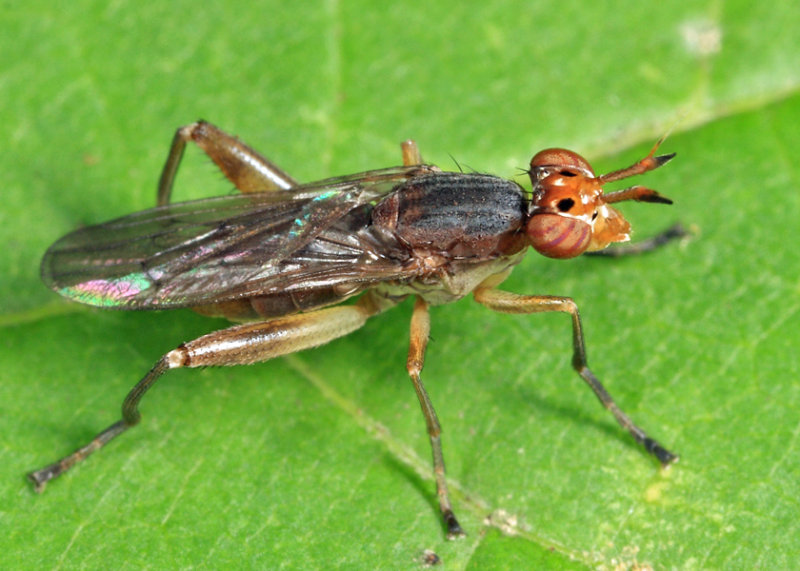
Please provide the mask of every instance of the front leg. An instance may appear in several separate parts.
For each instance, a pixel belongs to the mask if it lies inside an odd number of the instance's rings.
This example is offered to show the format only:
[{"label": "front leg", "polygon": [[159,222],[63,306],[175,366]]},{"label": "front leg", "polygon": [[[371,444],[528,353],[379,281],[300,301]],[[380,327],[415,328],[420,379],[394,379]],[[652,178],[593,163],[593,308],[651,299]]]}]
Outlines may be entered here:
[{"label": "front leg", "polygon": [[495,311],[507,313],[523,313],[560,312],[569,313],[572,319],[573,339],[573,354],[572,365],[582,378],[591,388],[603,406],[613,414],[618,423],[630,433],[638,443],[644,447],[646,451],[656,457],[664,467],[677,460],[678,456],[669,451],[639,428],[619,407],[588,366],[582,326],[577,306],[573,300],[565,297],[543,296],[528,296],[487,288],[479,288],[474,291],[474,300]]},{"label": "front leg", "polygon": [[208,334],[188,342],[165,354],[128,394],[122,405],[122,418],[95,436],[90,442],[58,461],[28,475],[37,492],[41,492],[48,481],[59,476],[140,421],[139,403],[145,394],[166,371],[177,368],[249,364],[266,360],[324,344],[332,340],[350,333],[361,327],[368,318],[380,310],[367,295],[354,305],[331,307],[303,314],[296,314],[267,321],[242,324]]},{"label": "front leg", "polygon": [[585,256],[615,258],[621,257],[634,256],[650,252],[659,249],[667,244],[690,235],[690,231],[685,228],[681,223],[676,223],[658,234],[642,241],[625,243],[620,245],[614,245],[606,249],[588,252],[584,253]]}]

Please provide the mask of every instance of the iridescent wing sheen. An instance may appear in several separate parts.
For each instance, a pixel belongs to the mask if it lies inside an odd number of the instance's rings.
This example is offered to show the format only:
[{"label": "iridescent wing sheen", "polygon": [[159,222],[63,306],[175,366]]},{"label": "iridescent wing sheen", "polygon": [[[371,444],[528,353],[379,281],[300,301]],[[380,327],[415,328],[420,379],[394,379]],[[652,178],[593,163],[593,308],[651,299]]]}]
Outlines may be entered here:
[{"label": "iridescent wing sheen", "polygon": [[42,259],[42,277],[47,285],[62,295],[90,305],[123,309],[170,308],[210,303],[246,296],[345,283],[369,283],[402,274],[398,263],[381,252],[394,246],[382,243],[366,230],[372,205],[409,178],[435,171],[426,165],[389,168],[325,180],[282,191],[234,195],[173,204],[138,212],[106,223],[77,230],[54,243]]}]

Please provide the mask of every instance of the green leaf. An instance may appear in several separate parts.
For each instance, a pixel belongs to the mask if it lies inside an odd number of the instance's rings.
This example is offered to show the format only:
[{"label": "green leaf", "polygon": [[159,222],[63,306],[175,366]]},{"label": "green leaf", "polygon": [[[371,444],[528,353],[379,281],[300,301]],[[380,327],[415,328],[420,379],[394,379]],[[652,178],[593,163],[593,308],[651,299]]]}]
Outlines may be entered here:
[{"label": "green leaf", "polygon": [[[623,10],[558,2],[496,2],[480,7],[459,3],[256,2],[235,4],[80,2],[63,11],[44,1],[5,10],[0,91],[4,183],[0,225],[0,442],[1,568],[416,568],[430,549],[451,569],[550,567],[786,568],[794,564],[798,546],[800,398],[797,315],[800,308],[796,148],[800,147],[800,63],[796,46],[800,15],[792,4],[633,2]],[[448,543],[439,520],[423,418],[404,370],[410,309],[406,303],[354,334],[321,348],[256,366],[170,372],[143,401],[143,424],[35,495],[23,475],[73,450],[116,419],[125,393],[163,353],[186,340],[227,325],[186,311],[125,313],[88,310],[56,299],[38,280],[38,262],[50,242],[82,224],[96,223],[154,204],[155,184],[174,128],[202,117],[240,136],[303,181],[399,163],[398,141],[414,137],[428,162],[514,177],[537,149],[564,145],[589,157],[601,173],[632,163],[670,129],[662,150],[679,154],[674,162],[641,180],[675,200],[675,206],[623,205],[641,238],[680,220],[694,231],[694,238],[638,258],[552,261],[531,254],[502,287],[514,292],[572,296],[582,309],[591,367],[637,423],[682,456],[679,464],[662,472],[616,424],[571,370],[569,319],[560,315],[516,316],[492,314],[468,300],[433,309],[433,335],[423,376],[441,420],[453,502],[468,538]],[[177,181],[176,199],[223,194],[232,190],[200,154],[190,148]]]}]

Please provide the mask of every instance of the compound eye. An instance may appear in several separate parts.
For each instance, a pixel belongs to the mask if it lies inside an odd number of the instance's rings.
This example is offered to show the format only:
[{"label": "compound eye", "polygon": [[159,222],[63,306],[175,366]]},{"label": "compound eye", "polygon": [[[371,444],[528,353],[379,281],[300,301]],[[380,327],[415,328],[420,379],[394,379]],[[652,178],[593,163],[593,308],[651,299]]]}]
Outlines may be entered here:
[{"label": "compound eye", "polygon": [[592,235],[592,226],[583,220],[558,214],[549,214],[545,213],[532,216],[526,227],[526,233],[533,248],[541,254],[548,257],[562,259],[575,257],[585,252],[591,243]]},{"label": "compound eye", "polygon": [[551,148],[540,151],[531,159],[530,166],[532,170],[546,168],[563,176],[575,176],[588,173],[594,176],[594,172],[589,163],[583,157],[572,151],[560,148]]}]

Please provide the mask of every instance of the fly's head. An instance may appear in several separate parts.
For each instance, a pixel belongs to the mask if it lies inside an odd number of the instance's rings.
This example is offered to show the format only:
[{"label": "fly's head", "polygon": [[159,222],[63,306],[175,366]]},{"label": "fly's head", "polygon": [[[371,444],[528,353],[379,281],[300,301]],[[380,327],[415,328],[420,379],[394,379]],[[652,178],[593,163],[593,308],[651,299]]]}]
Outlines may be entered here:
[{"label": "fly's head", "polygon": [[590,164],[578,154],[565,149],[554,148],[540,151],[531,160],[529,173],[533,187],[528,219],[525,230],[531,245],[540,253],[551,258],[572,258],[585,252],[603,249],[611,243],[630,240],[630,224],[619,211],[608,204],[628,200],[672,204],[670,200],[651,189],[640,186],[634,186],[604,195],[603,184],[653,170],[669,161],[675,154],[654,156],[660,141],[647,156],[629,167],[600,176],[596,176]]}]

